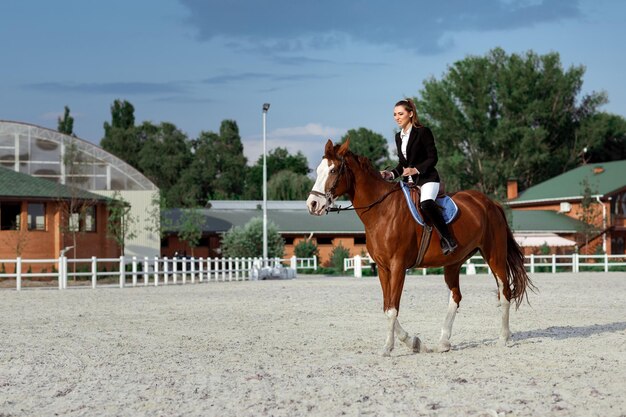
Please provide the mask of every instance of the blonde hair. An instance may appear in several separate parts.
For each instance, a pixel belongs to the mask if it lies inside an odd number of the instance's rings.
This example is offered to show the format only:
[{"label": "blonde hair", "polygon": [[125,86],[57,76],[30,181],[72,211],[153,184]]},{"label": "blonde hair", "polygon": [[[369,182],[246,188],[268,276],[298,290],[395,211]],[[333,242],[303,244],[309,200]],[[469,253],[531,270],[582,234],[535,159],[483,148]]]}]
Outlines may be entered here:
[{"label": "blonde hair", "polygon": [[408,112],[412,112],[413,113],[411,117],[411,122],[414,127],[421,127],[422,125],[418,117],[416,107],[412,99],[407,99],[399,100],[395,105],[395,107],[399,106],[403,106],[406,111]]}]

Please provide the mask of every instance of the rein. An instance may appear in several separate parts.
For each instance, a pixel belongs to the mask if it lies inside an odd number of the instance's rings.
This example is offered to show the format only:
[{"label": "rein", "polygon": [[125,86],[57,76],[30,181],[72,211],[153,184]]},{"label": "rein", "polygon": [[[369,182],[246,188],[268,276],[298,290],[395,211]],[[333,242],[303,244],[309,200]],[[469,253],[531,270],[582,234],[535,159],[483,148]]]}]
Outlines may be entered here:
[{"label": "rein", "polygon": [[[394,192],[395,192],[401,189],[399,187],[391,190],[387,192],[380,197],[375,201],[365,206],[357,207],[353,207],[353,204],[347,207],[343,207],[339,206],[333,207],[328,206],[325,213],[333,212],[348,211],[352,210],[369,209],[383,201],[387,197]],[[328,202],[332,201],[335,190],[340,177],[345,170],[345,160],[346,159],[342,158],[340,167],[336,178],[332,186],[326,193],[322,193],[318,191],[311,190],[309,194],[321,197],[326,198]]]}]

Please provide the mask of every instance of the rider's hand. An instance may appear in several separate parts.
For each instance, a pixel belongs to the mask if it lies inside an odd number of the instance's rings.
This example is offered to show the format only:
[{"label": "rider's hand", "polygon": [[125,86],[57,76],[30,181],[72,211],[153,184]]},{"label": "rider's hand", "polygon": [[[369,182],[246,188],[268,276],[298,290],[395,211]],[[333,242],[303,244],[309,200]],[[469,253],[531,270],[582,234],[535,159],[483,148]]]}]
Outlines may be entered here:
[{"label": "rider's hand", "polygon": [[403,173],[402,175],[405,176],[405,177],[414,175],[419,174],[419,171],[416,169],[418,168],[410,167],[408,168],[404,168]]}]

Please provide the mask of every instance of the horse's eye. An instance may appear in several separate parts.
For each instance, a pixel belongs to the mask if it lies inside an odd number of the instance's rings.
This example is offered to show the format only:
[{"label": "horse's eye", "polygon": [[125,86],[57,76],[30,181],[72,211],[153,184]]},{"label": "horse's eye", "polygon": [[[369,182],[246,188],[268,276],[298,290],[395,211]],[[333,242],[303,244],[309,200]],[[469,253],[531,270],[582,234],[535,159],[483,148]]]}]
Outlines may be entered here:
[{"label": "horse's eye", "polygon": [[336,173],[336,170],[335,169],[331,169],[331,173],[334,174]]}]

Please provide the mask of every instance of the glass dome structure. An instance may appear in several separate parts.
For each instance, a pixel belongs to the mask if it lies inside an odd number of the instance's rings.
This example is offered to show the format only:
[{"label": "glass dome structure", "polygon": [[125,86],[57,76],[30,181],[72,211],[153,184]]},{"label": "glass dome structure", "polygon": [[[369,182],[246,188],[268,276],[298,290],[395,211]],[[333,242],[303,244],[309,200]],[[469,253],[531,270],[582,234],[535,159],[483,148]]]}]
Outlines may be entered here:
[{"label": "glass dome structure", "polygon": [[29,124],[0,120],[0,165],[18,172],[68,185],[72,185],[89,190],[131,191],[148,190],[157,190],[156,186],[140,172],[125,162],[94,144],[74,136],[63,134],[57,131]]}]

